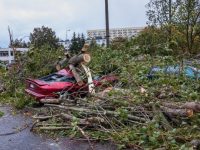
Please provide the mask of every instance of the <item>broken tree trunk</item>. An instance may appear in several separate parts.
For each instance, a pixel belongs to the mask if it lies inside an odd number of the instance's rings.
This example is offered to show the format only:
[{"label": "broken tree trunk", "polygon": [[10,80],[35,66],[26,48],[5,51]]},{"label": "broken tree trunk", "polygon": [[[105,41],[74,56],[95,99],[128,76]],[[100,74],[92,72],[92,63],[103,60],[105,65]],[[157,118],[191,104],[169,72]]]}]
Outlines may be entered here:
[{"label": "broken tree trunk", "polygon": [[198,102],[187,102],[183,104],[179,103],[174,103],[176,104],[170,103],[162,103],[163,106],[166,107],[174,109],[190,109],[197,113],[199,113],[200,111],[200,103]]},{"label": "broken tree trunk", "polygon": [[196,102],[187,102],[181,106],[181,108],[190,109],[192,109],[194,112],[199,113],[200,111],[200,103]]},{"label": "broken tree trunk", "polygon": [[83,84],[83,82],[80,76],[77,72],[75,67],[73,66],[75,65],[69,65],[69,67],[71,70],[74,76],[74,77],[76,80],[79,86],[82,86]]},{"label": "broken tree trunk", "polygon": [[75,66],[82,63],[89,63],[91,60],[91,56],[88,54],[79,54],[81,55],[76,55],[71,58],[70,57],[69,64],[70,64]]},{"label": "broken tree trunk", "polygon": [[[48,104],[43,105],[49,107],[54,107],[66,110],[76,111],[85,113],[99,115],[97,114],[105,115],[109,115],[119,117],[119,113],[117,112],[105,110],[106,111],[100,111],[91,109],[83,108],[71,107],[67,107],[60,105]],[[127,117],[128,119],[137,121],[142,122],[146,122],[147,120],[143,118],[135,116],[128,114]]]},{"label": "broken tree trunk", "polygon": [[189,117],[193,116],[193,110],[189,109],[174,109],[166,107],[160,106],[162,107],[160,107],[163,112],[170,117]]},{"label": "broken tree trunk", "polygon": [[80,76],[76,70],[75,66],[76,66],[83,63],[89,63],[91,60],[91,56],[88,54],[79,54],[81,55],[76,55],[71,58],[70,57],[68,64],[69,62],[69,67],[71,70],[79,86],[82,86],[83,84],[83,82]]},{"label": "broken tree trunk", "polygon": [[61,70],[62,68],[64,63],[67,62],[67,58],[62,59],[64,60],[59,60],[56,64],[55,66],[57,71]]}]

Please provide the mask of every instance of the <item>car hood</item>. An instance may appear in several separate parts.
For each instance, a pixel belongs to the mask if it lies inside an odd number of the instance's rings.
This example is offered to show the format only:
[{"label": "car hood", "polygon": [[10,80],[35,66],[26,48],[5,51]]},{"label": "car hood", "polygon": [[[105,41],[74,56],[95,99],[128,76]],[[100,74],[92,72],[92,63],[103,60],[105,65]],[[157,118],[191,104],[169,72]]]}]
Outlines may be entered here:
[{"label": "car hood", "polygon": [[40,86],[48,85],[50,84],[41,80],[28,78],[28,79],[25,80],[28,82],[34,83]]}]

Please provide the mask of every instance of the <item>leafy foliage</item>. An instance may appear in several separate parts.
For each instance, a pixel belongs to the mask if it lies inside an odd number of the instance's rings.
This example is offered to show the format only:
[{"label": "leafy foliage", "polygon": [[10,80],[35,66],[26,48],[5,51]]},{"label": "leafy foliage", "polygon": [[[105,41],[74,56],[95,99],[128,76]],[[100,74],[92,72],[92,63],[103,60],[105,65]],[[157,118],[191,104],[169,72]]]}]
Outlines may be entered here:
[{"label": "leafy foliage", "polygon": [[146,14],[148,18],[148,22],[146,22],[150,25],[162,26],[165,25],[170,25],[170,24],[175,22],[177,18],[176,17],[177,9],[180,5],[181,0],[150,0],[148,4],[146,6],[147,10]]},{"label": "leafy foliage", "polygon": [[165,33],[162,29],[156,28],[152,26],[152,27],[145,28],[136,39],[133,40],[137,43],[137,44],[139,47],[140,53],[155,55],[167,55],[172,54],[172,49],[169,49],[168,43],[165,41],[167,41],[167,37]]},{"label": "leafy foliage", "polygon": [[[159,50],[151,56],[149,55],[136,55],[135,51],[138,51],[136,49],[132,49],[133,45],[129,43],[124,49],[110,49],[100,48],[92,49],[91,52],[93,57],[92,62],[90,65],[94,72],[105,74],[112,73],[118,74],[121,83],[120,86],[131,91],[128,102],[124,99],[120,99],[119,93],[113,93],[116,98],[112,101],[114,102],[117,109],[116,111],[120,114],[120,120],[126,120],[127,112],[127,108],[130,104],[141,105],[152,103],[159,103],[163,101],[171,102],[198,101],[200,98],[200,90],[199,86],[200,82],[199,80],[190,79],[184,76],[178,76],[161,74],[159,78],[152,80],[147,79],[146,75],[152,66],[164,66],[181,63],[176,57],[172,56],[168,53],[169,56],[159,56],[160,51]],[[192,131],[190,138],[192,139],[196,139],[200,138],[196,133],[198,129],[196,125],[197,125],[200,120],[199,115],[195,115],[194,118],[187,119],[179,122],[179,124],[173,126],[174,130],[170,131],[166,131],[162,129],[161,125],[155,119],[143,126],[137,125],[130,127],[126,124],[124,128],[116,128],[117,132],[113,132],[107,135],[104,134],[103,139],[105,135],[109,139],[111,139],[119,144],[119,148],[129,147],[130,148],[138,148],[145,149],[149,148],[152,149],[165,147],[167,149],[177,149],[181,147],[188,148],[193,147],[185,141],[190,141],[188,138],[189,133]],[[96,133],[96,136],[93,132],[92,137],[96,137],[101,138],[101,133]],[[141,87],[145,88],[146,91],[145,94],[140,92]],[[159,99],[159,94],[163,98]],[[179,138],[182,138],[181,143]]]},{"label": "leafy foliage", "polygon": [[50,48],[56,49],[60,47],[59,43],[59,39],[56,36],[55,32],[50,28],[43,26],[40,28],[34,28],[33,33],[30,34],[30,43],[36,48],[40,48],[45,45],[49,45],[49,47],[52,47]]},{"label": "leafy foliage", "polygon": [[[197,53],[199,50],[199,41],[199,32],[200,8],[199,1],[197,0],[151,0],[147,5],[148,10],[147,11],[148,22],[150,26],[151,25],[159,27],[163,34],[167,37],[166,43],[170,49],[171,47],[171,43],[178,43],[178,47],[175,47],[182,51],[190,53]],[[179,43],[180,40],[178,38],[174,38],[178,36],[179,36],[179,37],[183,43]],[[181,36],[178,35],[183,35]]]},{"label": "leafy foliage", "polygon": [[24,72],[26,77],[38,77],[43,76],[55,71],[55,64],[58,59],[59,56],[63,56],[64,54],[64,52],[62,48],[54,49],[52,48],[48,45],[44,45],[40,48],[36,48],[32,47],[22,59],[25,59],[21,61],[25,61],[24,66]]},{"label": "leafy foliage", "polygon": [[200,2],[197,0],[182,0],[178,8],[177,14],[178,22],[182,28],[181,28],[185,34],[185,35],[187,42],[187,47],[190,53],[193,49],[193,46],[197,44],[195,41],[195,39],[199,39],[198,34],[200,26],[199,27],[200,19]]}]

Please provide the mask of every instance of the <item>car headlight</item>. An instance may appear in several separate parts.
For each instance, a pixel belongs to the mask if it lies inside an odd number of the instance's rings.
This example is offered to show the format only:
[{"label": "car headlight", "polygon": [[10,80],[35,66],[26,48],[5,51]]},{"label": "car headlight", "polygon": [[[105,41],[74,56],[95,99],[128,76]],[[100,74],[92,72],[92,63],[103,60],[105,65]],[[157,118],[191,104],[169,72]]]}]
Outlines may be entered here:
[{"label": "car headlight", "polygon": [[33,88],[36,87],[32,84],[30,84],[30,88]]}]

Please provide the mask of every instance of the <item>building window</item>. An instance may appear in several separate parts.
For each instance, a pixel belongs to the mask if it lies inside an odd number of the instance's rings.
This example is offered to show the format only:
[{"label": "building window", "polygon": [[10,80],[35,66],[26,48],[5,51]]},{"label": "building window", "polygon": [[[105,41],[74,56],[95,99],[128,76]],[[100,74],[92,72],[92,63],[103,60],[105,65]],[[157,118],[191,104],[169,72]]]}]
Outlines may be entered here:
[{"label": "building window", "polygon": [[9,55],[8,51],[1,51],[0,53],[0,57],[2,57],[9,56]]}]

